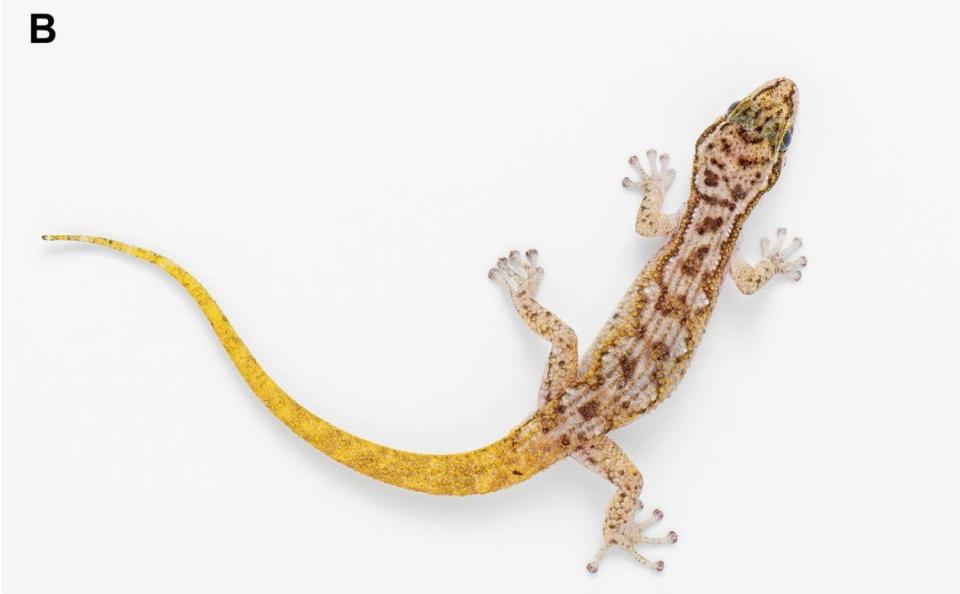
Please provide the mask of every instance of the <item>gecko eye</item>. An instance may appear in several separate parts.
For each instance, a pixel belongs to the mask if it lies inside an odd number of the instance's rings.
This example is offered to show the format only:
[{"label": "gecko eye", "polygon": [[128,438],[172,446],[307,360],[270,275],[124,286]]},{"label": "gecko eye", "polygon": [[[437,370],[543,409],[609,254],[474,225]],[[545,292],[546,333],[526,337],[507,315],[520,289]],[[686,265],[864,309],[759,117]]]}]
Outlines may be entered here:
[{"label": "gecko eye", "polygon": [[780,147],[780,151],[786,151],[790,145],[792,140],[792,128],[788,129],[783,138]]},{"label": "gecko eye", "polygon": [[738,106],[740,102],[736,101],[729,105],[727,112],[725,113],[728,115]]}]

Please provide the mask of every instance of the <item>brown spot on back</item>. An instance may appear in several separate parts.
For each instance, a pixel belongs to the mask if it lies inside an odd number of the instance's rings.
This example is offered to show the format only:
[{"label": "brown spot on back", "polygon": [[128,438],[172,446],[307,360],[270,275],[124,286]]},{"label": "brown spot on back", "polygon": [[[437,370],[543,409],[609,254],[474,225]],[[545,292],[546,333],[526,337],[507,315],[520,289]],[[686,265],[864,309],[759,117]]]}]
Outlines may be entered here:
[{"label": "brown spot on back", "polygon": [[565,434],[563,434],[560,439],[561,444],[564,446],[569,446],[571,442],[569,437]]},{"label": "brown spot on back", "polygon": [[645,335],[646,331],[646,327],[638,324],[635,328],[633,334],[635,338],[642,339]]},{"label": "brown spot on back", "polygon": [[669,350],[666,344],[661,340],[650,345],[650,356],[653,360],[660,361],[666,360],[669,354]]},{"label": "brown spot on back", "polygon": [[731,191],[731,194],[735,201],[739,201],[746,197],[746,192],[740,184],[736,184]]},{"label": "brown spot on back", "polygon": [[684,261],[681,267],[682,273],[692,276],[696,274],[701,268],[704,260],[709,252],[709,247],[706,245],[701,245],[686,259]]},{"label": "brown spot on back", "polygon": [[704,182],[706,186],[714,187],[718,185],[719,178],[716,172],[709,169],[707,169],[704,174]]},{"label": "brown spot on back", "polygon": [[637,360],[623,354],[619,359],[620,375],[621,375],[620,384],[621,389],[627,385],[636,369],[637,364]]},{"label": "brown spot on back", "polygon": [[707,194],[698,193],[699,198],[705,203],[712,206],[721,206],[726,208],[731,211],[735,210],[735,204],[731,201],[721,198],[714,197]]},{"label": "brown spot on back", "polygon": [[702,235],[709,232],[716,232],[723,224],[723,217],[708,217],[710,216],[704,218],[696,228],[697,232]]},{"label": "brown spot on back", "polygon": [[[687,308],[683,297],[670,293],[664,292],[659,297],[655,305],[656,309],[665,315],[680,319],[684,319],[687,314]],[[702,255],[700,259],[702,262]]]},{"label": "brown spot on back", "polygon": [[588,421],[596,416],[599,412],[599,403],[595,400],[591,400],[577,408],[584,421]]}]

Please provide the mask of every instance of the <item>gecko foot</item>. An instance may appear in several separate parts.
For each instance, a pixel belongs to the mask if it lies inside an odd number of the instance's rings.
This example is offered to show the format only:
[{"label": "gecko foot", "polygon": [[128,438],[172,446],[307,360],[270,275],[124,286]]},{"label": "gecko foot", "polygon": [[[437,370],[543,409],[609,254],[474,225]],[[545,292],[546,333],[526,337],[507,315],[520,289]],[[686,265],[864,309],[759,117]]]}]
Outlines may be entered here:
[{"label": "gecko foot", "polygon": [[542,279],[544,272],[543,268],[537,266],[538,252],[534,249],[529,249],[522,258],[518,250],[511,251],[507,257],[498,259],[497,267],[489,270],[488,277],[504,287],[512,295],[525,294],[534,295]]},{"label": "gecko foot", "polygon": [[777,273],[786,274],[796,281],[800,280],[802,276],[801,269],[807,265],[807,258],[803,256],[793,260],[789,259],[802,245],[800,238],[794,238],[788,246],[784,247],[784,243],[787,233],[785,228],[778,228],[772,250],[768,238],[764,237],[761,241],[762,258],[766,259],[774,266]]},{"label": "gecko foot", "polygon": [[639,174],[639,180],[635,181],[628,177],[623,178],[622,185],[628,188],[641,190],[646,195],[650,193],[652,187],[659,189],[661,194],[665,194],[671,185],[675,177],[675,171],[669,168],[669,156],[665,153],[660,155],[658,164],[657,151],[651,149],[646,152],[649,172],[644,169],[636,155],[630,157],[628,163],[636,169]]},{"label": "gecko foot", "polygon": [[617,546],[628,552],[642,565],[652,570],[659,572],[663,571],[664,565],[663,561],[651,561],[637,552],[634,547],[640,544],[672,544],[677,542],[678,538],[676,532],[671,531],[664,537],[654,537],[646,536],[643,532],[658,522],[663,518],[663,512],[656,508],[649,518],[641,522],[629,521],[614,529],[606,528],[604,532],[604,543],[595,556],[594,560],[586,566],[587,570],[592,573],[596,573],[600,562],[610,548]]}]

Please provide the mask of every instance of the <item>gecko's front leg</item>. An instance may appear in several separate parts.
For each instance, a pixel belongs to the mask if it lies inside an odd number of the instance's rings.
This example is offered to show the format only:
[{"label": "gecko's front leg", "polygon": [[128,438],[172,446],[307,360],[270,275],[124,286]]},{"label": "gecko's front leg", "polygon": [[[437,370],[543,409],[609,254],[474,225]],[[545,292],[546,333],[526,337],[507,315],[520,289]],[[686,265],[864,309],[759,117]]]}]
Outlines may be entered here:
[{"label": "gecko's front leg", "polygon": [[638,157],[634,155],[627,162],[639,172],[639,180],[635,181],[626,176],[622,181],[623,186],[641,191],[642,199],[637,216],[635,228],[640,235],[648,237],[666,236],[675,229],[680,219],[680,213],[663,214],[662,207],[665,195],[675,177],[675,171],[669,168],[669,156],[665,154],[660,154],[658,166],[657,152],[651,148],[646,154],[649,165],[649,174],[642,166]]},{"label": "gecko's front leg", "polygon": [[785,249],[783,245],[786,237],[786,229],[778,228],[775,243],[771,251],[770,241],[765,236],[761,241],[762,259],[754,267],[747,263],[738,249],[732,256],[730,269],[731,275],[740,291],[745,294],[752,294],[767,283],[776,274],[788,274],[794,281],[799,281],[802,275],[801,269],[806,266],[807,260],[805,255],[793,260],[789,259],[802,245],[801,239],[795,237]]},{"label": "gecko's front leg", "polygon": [[545,308],[533,298],[543,275],[543,269],[537,265],[538,253],[532,249],[526,252],[524,259],[518,251],[511,251],[507,258],[499,258],[496,268],[489,270],[489,277],[507,290],[519,315],[531,330],[551,342],[551,350],[540,387],[538,406],[559,396],[576,379],[578,352],[577,337],[573,330],[557,316]]}]

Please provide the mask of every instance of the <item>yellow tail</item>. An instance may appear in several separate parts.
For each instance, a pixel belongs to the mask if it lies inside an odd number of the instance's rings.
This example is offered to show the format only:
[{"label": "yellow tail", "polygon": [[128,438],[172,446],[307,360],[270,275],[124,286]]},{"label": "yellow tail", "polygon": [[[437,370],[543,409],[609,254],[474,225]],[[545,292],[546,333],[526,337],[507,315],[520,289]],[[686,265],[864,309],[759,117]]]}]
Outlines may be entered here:
[{"label": "yellow tail", "polygon": [[411,490],[444,495],[466,495],[492,492],[525,480],[562,457],[564,453],[544,440],[538,414],[525,422],[502,439],[478,450],[456,454],[420,454],[394,449],[371,442],[340,429],[311,413],[282,390],[261,367],[233,328],[210,294],[191,274],[167,258],[153,252],[106,238],[76,235],[44,235],[43,240],[62,240],[92,243],[123,252],[162,268],[183,286],[199,306],[241,375],[256,395],[278,419],[314,447],[339,462],[365,475],[383,482]]}]

